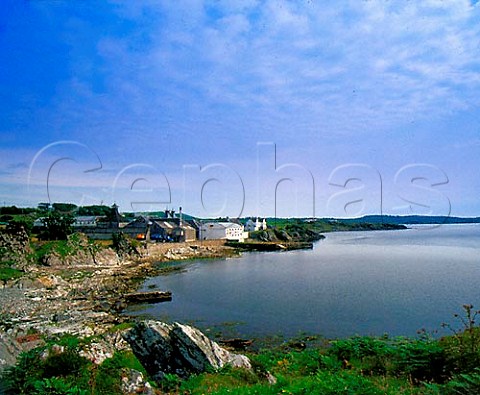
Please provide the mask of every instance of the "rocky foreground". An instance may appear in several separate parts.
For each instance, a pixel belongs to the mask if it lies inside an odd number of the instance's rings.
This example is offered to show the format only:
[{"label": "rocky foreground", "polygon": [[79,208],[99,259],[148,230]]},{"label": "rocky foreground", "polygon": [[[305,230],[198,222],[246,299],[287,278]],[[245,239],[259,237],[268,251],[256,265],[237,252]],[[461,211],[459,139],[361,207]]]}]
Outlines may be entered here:
[{"label": "rocky foreground", "polygon": [[139,255],[120,257],[110,249],[105,249],[92,257],[86,254],[64,258],[55,255],[49,256],[46,265],[30,265],[24,277],[3,284],[0,289],[0,370],[6,366],[13,364],[19,353],[42,344],[44,336],[68,333],[82,337],[108,333],[109,329],[125,320],[120,314],[126,306],[125,295],[136,290],[143,279],[158,274],[167,269],[155,263],[188,259],[236,256],[235,250],[216,241],[199,243],[147,244],[139,249]]}]

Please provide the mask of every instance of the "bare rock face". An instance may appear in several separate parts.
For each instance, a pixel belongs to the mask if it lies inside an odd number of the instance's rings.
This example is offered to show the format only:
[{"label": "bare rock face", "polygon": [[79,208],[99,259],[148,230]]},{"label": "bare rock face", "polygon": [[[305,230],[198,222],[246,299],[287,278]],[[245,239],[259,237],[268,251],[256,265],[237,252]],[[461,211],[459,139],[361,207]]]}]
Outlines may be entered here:
[{"label": "bare rock face", "polygon": [[200,373],[212,368],[216,370],[226,365],[250,369],[251,365],[249,360],[246,356],[232,353],[219,346],[216,342],[209,339],[199,330],[190,326],[176,323],[170,325],[165,323],[154,321],[145,321],[139,323],[124,336],[135,354],[147,371],[157,380],[162,380],[165,374],[175,374],[184,378],[192,374]]}]

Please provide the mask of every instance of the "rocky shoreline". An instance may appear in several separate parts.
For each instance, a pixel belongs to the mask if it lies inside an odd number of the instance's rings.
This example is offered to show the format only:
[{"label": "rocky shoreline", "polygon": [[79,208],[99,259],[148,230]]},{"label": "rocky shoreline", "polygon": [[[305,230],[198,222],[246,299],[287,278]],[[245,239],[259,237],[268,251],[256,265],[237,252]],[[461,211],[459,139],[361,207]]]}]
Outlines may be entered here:
[{"label": "rocky shoreline", "polygon": [[135,291],[145,278],[159,274],[169,269],[157,263],[191,259],[238,257],[238,251],[219,241],[205,241],[188,243],[168,243],[146,244],[139,251],[139,256],[128,256],[120,258],[110,251],[101,259],[97,259],[97,264],[71,261],[66,264],[59,263],[48,266],[32,265],[23,277],[6,283],[0,289],[0,370],[6,366],[13,364],[18,354],[42,344],[43,338],[66,333],[83,337],[107,333],[114,326],[128,320],[119,313],[126,307],[125,295]]}]

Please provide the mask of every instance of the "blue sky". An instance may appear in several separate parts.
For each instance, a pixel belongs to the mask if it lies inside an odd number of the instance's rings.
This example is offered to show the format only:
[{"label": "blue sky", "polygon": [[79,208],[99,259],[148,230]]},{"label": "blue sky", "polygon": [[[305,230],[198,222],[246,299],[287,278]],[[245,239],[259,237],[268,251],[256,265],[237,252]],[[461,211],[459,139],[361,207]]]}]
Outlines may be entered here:
[{"label": "blue sky", "polygon": [[121,1],[5,0],[0,10],[0,203],[35,206],[40,201],[68,201],[78,204],[117,204],[126,211],[183,206],[185,211],[200,216],[237,215],[322,216],[353,216],[371,213],[480,215],[480,108],[480,7],[475,2],[459,0],[329,2],[325,1]]}]

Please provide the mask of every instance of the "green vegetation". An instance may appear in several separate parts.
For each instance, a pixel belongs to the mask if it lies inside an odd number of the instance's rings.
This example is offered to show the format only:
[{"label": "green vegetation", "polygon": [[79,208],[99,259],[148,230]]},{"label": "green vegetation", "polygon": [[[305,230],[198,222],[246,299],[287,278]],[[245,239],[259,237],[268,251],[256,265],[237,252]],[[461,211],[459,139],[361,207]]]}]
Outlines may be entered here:
[{"label": "green vegetation", "polygon": [[28,248],[29,244],[29,239],[28,234],[21,228],[19,229],[10,227],[7,230],[0,232],[0,280],[4,285],[8,281],[21,277],[24,273],[25,266],[30,263],[29,260],[29,252]]},{"label": "green vegetation", "polygon": [[317,219],[283,218],[268,218],[268,229],[254,232],[250,232],[249,237],[253,240],[264,242],[313,242],[324,238],[323,233],[337,231],[358,231],[381,230],[406,229],[406,226],[395,224],[359,222],[349,222],[349,220]]},{"label": "green vegetation", "polygon": [[362,223],[383,224],[387,223],[392,224],[451,224],[474,223],[480,223],[480,217],[465,217],[443,216],[406,215],[404,216],[384,215],[368,215],[363,217],[341,220],[346,223]]},{"label": "green vegetation", "polygon": [[52,206],[54,212],[73,215],[76,211],[78,208],[75,204],[67,203],[53,203]]},{"label": "green vegetation", "polygon": [[[456,315],[463,328],[454,330],[453,335],[436,340],[422,332],[418,338],[360,337],[311,344],[310,337],[273,346],[250,354],[253,369],[249,370],[227,367],[217,372],[210,371],[184,380],[169,373],[159,385],[163,393],[178,394],[310,394],[397,394],[429,394],[433,395],[478,394],[480,390],[480,332],[474,321],[478,312],[470,305],[464,305],[464,315]],[[81,356],[78,352],[90,342],[70,335],[47,342],[46,346],[22,354],[15,366],[7,371],[3,378],[8,384],[12,394],[120,394],[122,378],[130,368],[148,377],[143,367],[131,352],[118,352],[98,366]],[[126,329],[128,325],[119,326],[116,330]]]},{"label": "green vegetation", "polygon": [[107,217],[111,212],[112,208],[107,206],[101,205],[93,205],[91,206],[84,206],[78,207],[76,214],[80,216],[100,216]]},{"label": "green vegetation", "polygon": [[22,229],[29,235],[32,233],[33,227],[34,218],[30,215],[19,215],[13,217],[8,221],[8,225],[7,229],[11,232],[18,232],[22,230]]},{"label": "green vegetation", "polygon": [[274,219],[272,218],[267,220],[268,224],[275,227],[279,230],[293,231],[298,231],[322,233],[336,231],[356,231],[379,230],[406,229],[404,225],[397,223],[392,223],[388,222],[388,216],[382,221],[375,217],[371,222],[369,217],[364,217],[364,219],[330,219],[326,218],[316,219],[306,219],[290,218]]},{"label": "green vegetation", "polygon": [[118,233],[112,233],[112,246],[119,256],[130,255],[139,255],[138,249],[139,245],[139,242],[130,238],[121,232]]},{"label": "green vegetation", "polygon": [[75,219],[72,215],[68,214],[61,214],[57,211],[53,211],[43,218],[44,228],[40,234],[40,238],[47,240],[66,240],[68,236],[73,232],[72,224],[73,224]]},{"label": "green vegetation", "polygon": [[0,207],[0,215],[17,215],[21,214],[28,215],[26,214],[34,213],[38,211],[36,208],[19,208],[15,206],[3,206],[5,207]]},{"label": "green vegetation", "polygon": [[0,280],[3,284],[10,280],[13,280],[22,276],[24,273],[23,271],[13,268],[6,264],[2,263],[1,265],[0,263]]},{"label": "green vegetation", "polygon": [[68,235],[66,240],[61,240],[41,241],[30,243],[33,251],[33,261],[42,265],[48,265],[51,256],[55,255],[62,260],[76,255],[82,252],[92,257],[93,262],[96,262],[96,257],[103,247],[101,243],[93,240],[89,240],[86,236],[79,233],[75,233]]},{"label": "green vegetation", "polygon": [[115,353],[112,358],[108,358],[101,365],[96,365],[86,358],[80,355],[80,350],[88,345],[88,341],[68,335],[54,341],[49,341],[46,346],[37,348],[21,354],[15,366],[6,371],[2,379],[7,385],[7,394],[52,395],[92,395],[109,395],[122,394],[121,388],[122,378],[129,369],[133,369],[146,375],[145,370],[133,354],[125,351]]},{"label": "green vegetation", "polygon": [[[307,348],[301,351],[284,347],[271,348],[250,356],[254,368],[253,372],[242,370],[227,368],[217,373],[205,373],[176,384],[175,394],[306,394],[311,393],[330,394],[478,394],[480,387],[480,369],[465,365],[460,355],[452,353],[450,338],[435,340],[424,335],[417,339],[358,337],[330,342],[324,347]],[[267,377],[271,373],[278,381],[274,384],[268,384]],[[468,332],[463,332],[457,336],[467,336],[467,344],[470,340]]]}]

